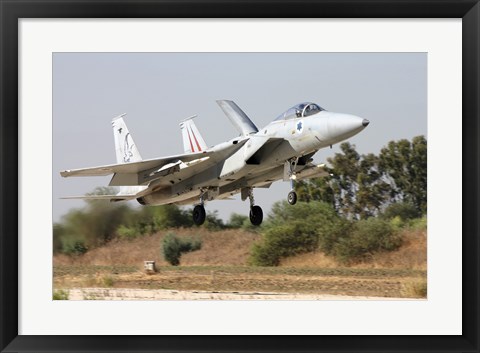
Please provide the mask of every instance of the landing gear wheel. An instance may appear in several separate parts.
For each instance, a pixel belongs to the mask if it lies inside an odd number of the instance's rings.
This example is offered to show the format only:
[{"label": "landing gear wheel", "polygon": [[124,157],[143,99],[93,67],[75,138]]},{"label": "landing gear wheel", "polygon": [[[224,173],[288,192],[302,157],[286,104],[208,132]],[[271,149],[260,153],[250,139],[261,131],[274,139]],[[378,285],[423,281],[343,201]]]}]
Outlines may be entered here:
[{"label": "landing gear wheel", "polygon": [[255,205],[251,207],[249,216],[250,218],[251,223],[256,226],[258,226],[262,223],[263,219],[263,212],[260,206],[256,205]]},{"label": "landing gear wheel", "polygon": [[206,217],[206,213],[205,209],[203,205],[196,205],[193,210],[193,220],[195,224],[199,226],[203,224],[205,221]]},{"label": "landing gear wheel", "polygon": [[297,201],[297,195],[295,191],[290,191],[288,194],[288,195],[287,199],[289,204],[291,205],[295,205]]}]

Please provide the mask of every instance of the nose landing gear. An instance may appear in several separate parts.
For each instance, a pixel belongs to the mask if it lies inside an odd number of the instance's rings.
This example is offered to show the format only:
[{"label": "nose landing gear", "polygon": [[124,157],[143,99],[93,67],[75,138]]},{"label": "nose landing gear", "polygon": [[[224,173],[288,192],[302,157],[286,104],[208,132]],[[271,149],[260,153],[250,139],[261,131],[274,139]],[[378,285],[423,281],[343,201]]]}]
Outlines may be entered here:
[{"label": "nose landing gear", "polygon": [[297,158],[295,157],[286,162],[286,169],[288,166],[288,179],[290,180],[291,190],[288,194],[287,199],[287,200],[290,205],[295,205],[297,201],[297,195],[295,191],[294,190],[294,182],[296,178],[295,171],[296,164],[297,162]]},{"label": "nose landing gear", "polygon": [[296,192],[292,190],[288,193],[287,200],[290,205],[295,205],[297,201],[297,196]]}]

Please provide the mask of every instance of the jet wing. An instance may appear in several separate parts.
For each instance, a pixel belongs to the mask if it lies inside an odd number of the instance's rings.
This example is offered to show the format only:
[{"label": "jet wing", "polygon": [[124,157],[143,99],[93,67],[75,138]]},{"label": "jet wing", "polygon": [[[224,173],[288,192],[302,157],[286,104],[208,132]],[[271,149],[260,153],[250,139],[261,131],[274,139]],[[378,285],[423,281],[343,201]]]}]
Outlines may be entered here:
[{"label": "jet wing", "polygon": [[204,151],[202,152],[170,156],[162,158],[153,159],[130,163],[120,164],[115,164],[96,167],[70,170],[65,170],[60,173],[62,177],[83,176],[104,176],[117,173],[122,174],[136,174],[142,171],[163,167],[166,164],[179,161],[187,162],[209,156],[213,153],[211,152]]},{"label": "jet wing", "polygon": [[135,199],[137,195],[86,195],[84,196],[80,196],[62,197],[59,199],[70,199],[89,200],[105,200],[113,202],[124,201]]}]

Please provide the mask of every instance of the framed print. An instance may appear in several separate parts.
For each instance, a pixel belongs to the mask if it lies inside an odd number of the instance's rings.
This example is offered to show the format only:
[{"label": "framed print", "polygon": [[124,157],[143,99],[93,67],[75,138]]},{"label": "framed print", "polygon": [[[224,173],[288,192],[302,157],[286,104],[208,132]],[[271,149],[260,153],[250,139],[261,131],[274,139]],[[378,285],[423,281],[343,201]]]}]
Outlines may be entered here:
[{"label": "framed print", "polygon": [[[249,351],[345,351],[447,351],[478,352],[478,235],[479,5],[477,1],[323,1],[295,2],[261,1],[253,3],[230,1],[142,2],[32,1],[22,2],[1,0],[2,31],[1,50],[1,278],[0,345],[2,352],[99,351],[213,351],[224,352]],[[331,198],[332,216],[343,215],[338,238],[317,238],[312,256],[302,247],[310,241],[301,239],[313,213],[326,214],[330,208],[307,209],[306,213],[279,213],[289,220],[274,231],[247,232],[262,222],[254,211],[263,201],[266,226],[273,227],[275,220],[260,189],[253,200],[252,190],[282,179],[295,185],[313,164],[313,147],[298,147],[300,139],[309,142],[307,134],[288,145],[301,150],[301,158],[288,158],[269,179],[253,182],[256,167],[273,155],[290,153],[287,147],[278,152],[281,131],[269,123],[273,120],[283,124],[294,138],[312,129],[307,120],[309,114],[354,120],[362,126],[326,144],[324,135],[315,137],[328,152],[321,156],[330,163],[331,184],[369,196],[367,188],[359,188],[363,178],[374,178],[376,162],[384,176],[376,181],[377,191],[388,186],[388,151],[382,148],[391,140],[424,135],[405,168],[421,175],[414,163],[423,163],[425,179],[417,188],[416,198],[398,189],[381,192],[416,207],[416,217],[386,216],[389,204],[372,204],[371,198],[360,208],[348,208],[349,197]],[[134,165],[145,184],[173,174],[178,179],[167,180],[176,194],[163,203],[193,202],[197,207],[223,193],[226,198],[242,196],[234,202],[244,206],[250,201],[250,214],[230,218],[193,210],[193,223],[208,223],[192,230],[178,227],[155,236],[158,224],[144,219],[192,217],[180,208],[158,208],[168,216],[115,207],[119,197],[150,204],[162,196],[130,190],[138,185],[124,171]],[[114,223],[101,244],[114,244],[115,250],[103,251],[98,240],[84,236],[96,224],[73,204],[59,198],[88,193],[95,185],[126,186],[130,189],[118,193],[103,189],[87,197],[109,201],[91,211],[101,221],[112,216],[104,212],[129,212],[129,223]],[[220,162],[222,171],[212,179],[225,180],[217,189],[200,185],[211,175],[199,167],[232,135],[231,149],[257,148],[248,158],[250,178],[233,179],[239,169],[227,160]],[[408,243],[422,261],[406,270],[378,251],[398,250],[403,242],[391,235],[407,226],[425,231],[423,242]],[[370,172],[356,175],[353,188],[343,178],[349,171],[335,167],[335,157],[356,146],[364,155],[357,157]],[[106,172],[116,173],[112,180],[78,182],[60,177]],[[117,163],[109,159],[114,148],[102,126],[112,113]],[[176,174],[196,163],[198,183],[192,186]],[[227,133],[232,126],[205,107],[215,100],[238,131]],[[348,280],[356,286],[350,297],[322,296],[311,290],[322,287],[322,294],[349,294],[343,287]],[[146,139],[154,140],[152,159],[139,157]],[[366,218],[381,215],[384,228],[378,235]],[[272,190],[293,205],[290,186]],[[121,266],[108,261],[114,256],[132,259]],[[169,136],[181,120],[184,135]],[[409,262],[408,252],[399,252],[395,261]],[[256,132],[269,138],[255,147]],[[319,263],[317,247],[322,253],[322,269],[307,266]],[[135,254],[135,247],[155,249],[150,253]],[[228,269],[214,262],[228,257]],[[357,134],[351,145],[338,143]],[[183,143],[183,154],[169,146]],[[331,221],[325,216],[314,232]],[[308,191],[298,197],[321,197]],[[207,233],[216,226],[226,233]],[[159,300],[140,300],[154,293]],[[303,94],[312,102],[298,104]],[[187,282],[191,277],[198,281],[194,288]],[[176,257],[164,250],[178,248]],[[74,170],[83,165],[103,167]],[[206,141],[220,146],[210,150]],[[426,238],[428,194],[428,247]],[[174,300],[188,291],[192,296]],[[277,287],[272,277],[283,278]],[[192,160],[191,154],[206,154]],[[235,188],[221,189],[230,182]],[[275,120],[275,112],[286,111]]]}]

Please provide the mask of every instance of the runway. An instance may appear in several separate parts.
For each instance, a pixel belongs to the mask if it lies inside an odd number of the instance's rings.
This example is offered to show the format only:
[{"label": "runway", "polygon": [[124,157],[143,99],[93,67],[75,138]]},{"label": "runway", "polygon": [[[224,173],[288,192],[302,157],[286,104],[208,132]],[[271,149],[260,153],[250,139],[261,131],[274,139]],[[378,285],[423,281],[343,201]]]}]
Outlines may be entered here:
[{"label": "runway", "polygon": [[237,300],[243,301],[248,300],[306,300],[310,301],[317,300],[367,300],[386,301],[399,300],[403,301],[408,300],[427,300],[425,299],[403,298],[381,297],[353,296],[322,294],[306,294],[288,293],[266,292],[220,292],[198,291],[186,291],[159,289],[152,290],[148,289],[112,288],[74,288],[69,290],[69,300],[131,300],[135,301],[144,300]]}]

